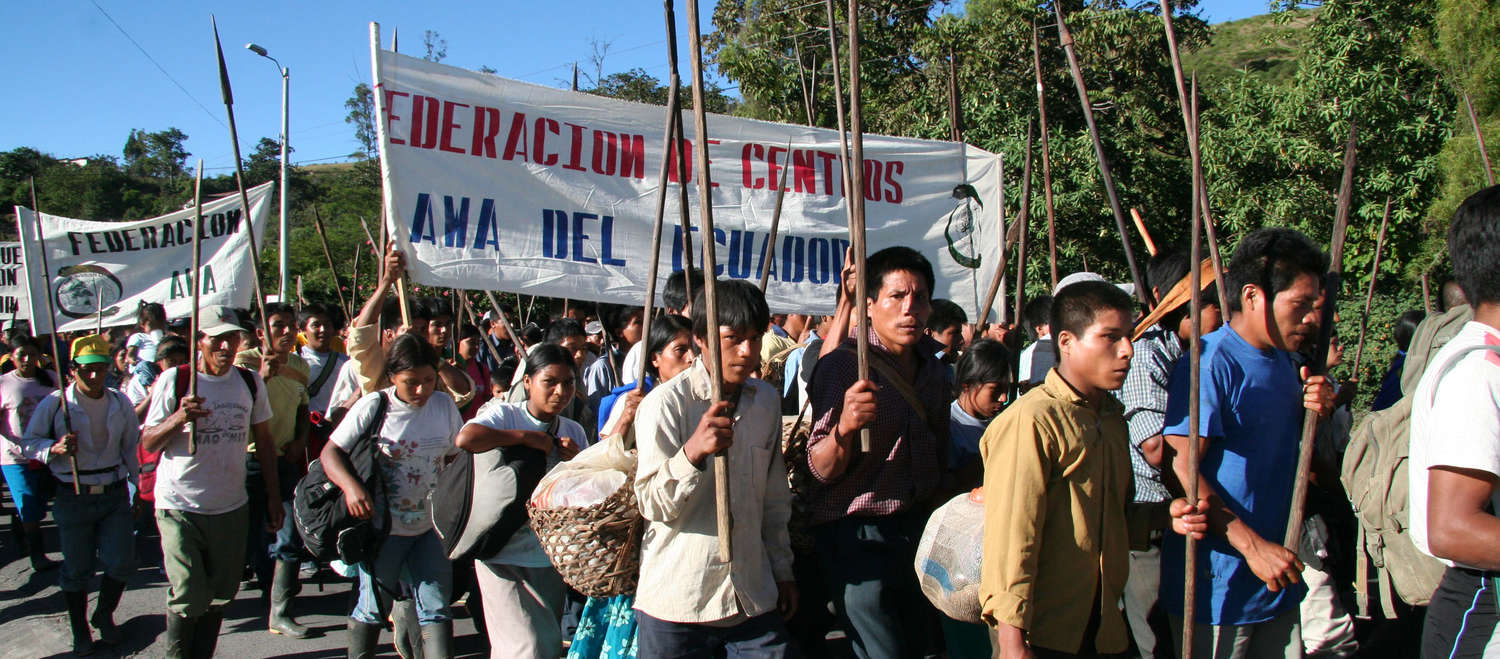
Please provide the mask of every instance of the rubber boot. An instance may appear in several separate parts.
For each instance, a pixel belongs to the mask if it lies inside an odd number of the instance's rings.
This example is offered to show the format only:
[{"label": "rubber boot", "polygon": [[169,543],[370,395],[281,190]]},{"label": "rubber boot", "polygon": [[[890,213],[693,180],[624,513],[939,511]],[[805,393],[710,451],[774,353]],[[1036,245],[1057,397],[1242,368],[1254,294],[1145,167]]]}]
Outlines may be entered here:
[{"label": "rubber boot", "polygon": [[100,643],[110,645],[118,644],[121,640],[121,635],[118,628],[114,623],[113,616],[125,588],[126,583],[104,576],[94,610],[89,622],[98,630]]},{"label": "rubber boot", "polygon": [[198,620],[192,637],[191,656],[195,659],[208,659],[214,655],[223,619],[223,609],[211,606]]},{"label": "rubber boot", "polygon": [[46,571],[57,568],[60,564],[46,557],[45,545],[39,523],[23,523],[23,527],[27,536],[27,543],[30,560],[33,571],[38,572]]},{"label": "rubber boot", "polygon": [[187,618],[168,611],[166,615],[166,651],[165,656],[169,659],[189,659],[198,621],[197,618]]},{"label": "rubber boot", "polygon": [[347,623],[348,635],[348,659],[371,659],[376,656],[376,649],[382,625],[376,624],[365,624],[350,618]]},{"label": "rubber boot", "polygon": [[395,648],[398,655],[404,659],[425,659],[422,649],[421,633],[414,599],[409,598],[393,602],[391,614]]},{"label": "rubber boot", "polygon": [[443,621],[421,626],[421,636],[424,659],[450,659],[453,655],[453,633],[451,621]]},{"label": "rubber boot", "polygon": [[85,616],[87,601],[87,593],[82,591],[76,592],[63,591],[72,634],[73,652],[74,656],[87,656],[93,653],[94,645]]},{"label": "rubber boot", "polygon": [[274,569],[270,597],[270,611],[268,619],[268,628],[271,633],[283,635],[297,639],[308,638],[308,629],[296,622],[291,616],[290,611],[299,583],[299,566],[296,562],[276,561]]}]

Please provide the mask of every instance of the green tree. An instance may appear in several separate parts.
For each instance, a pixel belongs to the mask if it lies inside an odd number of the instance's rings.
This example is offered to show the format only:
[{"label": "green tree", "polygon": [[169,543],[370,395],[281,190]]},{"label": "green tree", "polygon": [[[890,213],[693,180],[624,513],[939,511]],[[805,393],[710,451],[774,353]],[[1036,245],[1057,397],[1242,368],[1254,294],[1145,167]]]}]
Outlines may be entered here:
[{"label": "green tree", "polygon": [[123,148],[126,168],[133,174],[164,180],[178,179],[187,175],[186,162],[189,154],[185,146],[188,136],[178,128],[169,128],[158,132],[148,132],[144,130],[132,130]]}]

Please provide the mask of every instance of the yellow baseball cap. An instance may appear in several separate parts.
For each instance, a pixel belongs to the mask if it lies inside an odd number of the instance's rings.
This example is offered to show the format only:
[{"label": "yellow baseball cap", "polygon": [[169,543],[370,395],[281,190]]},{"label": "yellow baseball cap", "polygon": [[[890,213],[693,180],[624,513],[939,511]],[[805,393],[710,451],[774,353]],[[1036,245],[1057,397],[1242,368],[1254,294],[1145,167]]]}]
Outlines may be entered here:
[{"label": "yellow baseball cap", "polygon": [[111,361],[111,346],[109,341],[105,336],[96,334],[75,339],[71,345],[71,360],[79,364],[89,364],[106,363]]}]

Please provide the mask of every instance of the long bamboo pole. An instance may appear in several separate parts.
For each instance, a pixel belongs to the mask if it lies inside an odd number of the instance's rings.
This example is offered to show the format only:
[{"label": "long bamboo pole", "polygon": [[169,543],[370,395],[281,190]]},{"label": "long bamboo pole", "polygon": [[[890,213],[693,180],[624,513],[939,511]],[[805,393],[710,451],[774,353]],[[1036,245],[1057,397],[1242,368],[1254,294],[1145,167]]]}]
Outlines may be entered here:
[{"label": "long bamboo pole", "polygon": [[1039,116],[1044,199],[1047,220],[1050,276],[1051,280],[1050,290],[1055,289],[1059,281],[1057,251],[1057,241],[1054,203],[1052,190],[1049,139],[1049,131],[1047,122],[1044,81],[1042,75],[1039,47],[1039,32],[1033,18],[1033,64]]},{"label": "long bamboo pole", "polygon": [[1031,189],[1032,179],[1032,141],[1033,127],[1032,122],[1028,121],[1026,156],[1023,168],[1022,196],[1019,215],[1015,224],[1019,227],[1019,241],[1016,267],[1017,271],[1015,311],[1014,317],[1020,324],[1025,294],[1026,272],[1029,226],[1032,195]]},{"label": "long bamboo pole", "polygon": [[[691,274],[694,267],[688,185],[692,169],[689,165],[687,144],[682,116],[680,93],[677,105],[668,109],[674,117],[676,138],[674,143],[679,183],[678,191],[679,201],[679,222],[681,233],[682,263],[686,273]],[[682,86],[679,70],[674,0],[664,0],[669,67],[669,83],[674,90]],[[689,305],[694,299],[692,276],[685,276],[685,292]],[[713,277],[714,273],[711,267],[704,277]],[[712,242],[711,231],[707,236],[707,241]]]},{"label": "long bamboo pole", "polygon": [[1054,4],[1059,35],[1080,100],[1080,104],[1093,144],[1102,180],[1121,241],[1128,268],[1139,299],[1148,306],[1154,306],[1155,300],[1146,283],[1135,257],[1121,204],[1119,200],[1110,166],[1095,119],[1089,95],[1074,45],[1074,41],[1063,16],[1061,4]]},{"label": "long bamboo pole", "polygon": [[269,320],[266,315],[264,305],[264,297],[261,287],[260,253],[255,235],[251,209],[244,184],[243,167],[237,133],[233,104],[232,90],[215,20],[212,14],[211,19],[217,56],[222,97],[226,110],[234,160],[235,180],[242,205],[242,209],[250,253],[249,260],[252,266],[254,292],[256,308],[259,313],[261,328],[266,341],[270,341],[271,334]]},{"label": "long bamboo pole", "polygon": [[[198,394],[199,368],[197,361],[198,333],[200,325],[200,286],[202,270],[202,258],[201,245],[203,217],[201,195],[203,161],[199,158],[194,189],[194,206],[195,210],[192,249],[192,312],[190,318],[190,329],[189,382],[189,395],[196,399]],[[188,452],[191,456],[196,453],[197,443],[197,429],[195,421],[189,420],[187,425],[188,443]],[[265,335],[269,346],[270,333]],[[269,354],[269,347],[264,352]]]},{"label": "long bamboo pole", "polygon": [[[998,211],[1001,218],[1001,228],[999,242],[999,260],[994,271],[983,302],[975,312],[981,325],[988,322],[989,314],[1001,287],[1006,272],[1009,251],[1006,236],[1004,215],[1005,209],[1002,201]],[[1022,214],[1030,211],[1025,197],[1029,195],[1029,180],[1031,172],[1031,151],[1033,135],[1033,125],[1028,121],[1024,164],[1023,168],[1023,189]],[[1004,181],[1002,168],[1000,187],[1003,189]],[[1002,323],[1006,321],[1006,315],[1002,312],[1000,316]],[[1025,222],[1024,215],[1016,221]],[[1000,304],[1005,305],[1003,297]]]},{"label": "long bamboo pole", "polygon": [[770,266],[775,257],[780,220],[782,213],[786,190],[786,182],[789,170],[793,168],[791,145],[792,141],[788,140],[787,153],[787,163],[782,169],[777,191],[777,195],[768,239],[766,253],[762,261],[759,286],[763,295],[768,287],[770,272]]},{"label": "long bamboo pole", "polygon": [[1391,215],[1392,199],[1388,196],[1385,203],[1370,275],[1364,307],[1364,311],[1359,320],[1360,329],[1356,349],[1353,374],[1357,381],[1360,377],[1360,369],[1368,324],[1380,266],[1388,223]]},{"label": "long bamboo pole", "polygon": [[502,321],[505,331],[510,338],[514,347],[521,351],[519,355],[524,356],[525,352],[528,348],[522,339],[512,327],[510,320],[492,291],[486,290],[483,292],[490,303],[498,318]]},{"label": "long bamboo pole", "polygon": [[[704,235],[702,242],[704,273],[704,299],[707,335],[704,339],[711,390],[711,405],[723,400],[718,314],[716,303],[715,250],[711,176],[708,157],[707,124],[705,107],[701,39],[697,0],[687,0],[692,73],[692,91],[694,106],[694,115],[701,224]],[[733,558],[728,459],[727,451],[721,451],[713,456],[719,559],[726,564],[731,563]]]},{"label": "long bamboo pole", "polygon": [[334,282],[334,288],[339,300],[341,309],[347,318],[353,318],[352,311],[342,291],[341,282],[336,265],[332,257],[324,225],[317,207],[314,203],[313,208],[314,224],[321,246],[330,269],[330,274]]},{"label": "long bamboo pole", "polygon": [[841,168],[841,187],[845,202],[846,225],[853,225],[853,209],[851,200],[851,170],[843,86],[839,63],[837,43],[837,34],[834,7],[834,0],[825,0],[832,72],[835,91],[835,104],[837,115],[837,125],[840,141],[839,161]]},{"label": "long bamboo pole", "polygon": [[1484,167],[1487,185],[1492,186],[1496,184],[1496,180],[1486,146],[1478,117],[1469,94],[1465,89],[1463,95],[1467,110],[1475,135],[1478,150]]},{"label": "long bamboo pole", "polygon": [[[858,22],[859,0],[849,0],[848,13],[850,121],[852,178],[845,203],[851,204],[850,230],[856,277],[855,319],[857,348],[857,371],[859,380],[867,380],[869,376],[868,349],[869,339],[867,269],[867,247],[865,231],[864,179],[860,58],[860,39]],[[860,446],[863,453],[871,452],[870,429],[866,427],[860,430]]]},{"label": "long bamboo pole", "polygon": [[[677,137],[675,108],[679,100],[679,88],[674,84],[668,91],[668,101],[666,110],[663,148],[656,202],[656,212],[652,234],[651,258],[649,262],[648,277],[642,319],[642,341],[648,341],[655,314],[655,304],[659,272],[660,250],[665,218],[666,202],[669,188],[670,164],[674,141]],[[651,360],[645,353],[645,346],[643,342],[641,363],[635,375],[638,388],[644,389],[646,383],[647,367]],[[664,0],[668,13],[673,0]]]},{"label": "long bamboo pole", "polygon": [[[1187,445],[1188,477],[1185,486],[1188,504],[1197,505],[1199,498],[1199,456],[1201,401],[1201,297],[1202,287],[1200,266],[1202,237],[1201,206],[1197,203],[1202,192],[1198,152],[1194,150],[1189,154],[1192,159],[1192,202],[1189,211],[1191,241],[1190,252],[1190,331],[1189,362],[1190,378],[1188,447]],[[1192,658],[1195,639],[1197,587],[1197,555],[1195,538],[1190,534],[1185,537],[1184,564],[1184,600],[1183,605],[1182,658]],[[1188,121],[1189,140],[1193,140],[1197,125],[1195,121]],[[1190,113],[1195,114],[1197,109],[1196,89],[1190,101]]]},{"label": "long bamboo pole", "polygon": [[[37,199],[34,176],[29,181],[34,227],[42,271],[43,290],[45,294],[52,361],[54,370],[60,375],[63,371],[59,345],[53,289],[48,261],[46,244]],[[73,475],[73,490],[75,495],[81,494],[81,485],[78,481],[78,471],[75,452],[68,455],[70,470]],[[70,434],[74,432],[70,412],[65,398],[60,406],[66,430]],[[66,382],[59,381],[58,386],[60,391],[66,391]],[[39,331],[33,322],[33,332]],[[198,228],[195,224],[195,235]]]}]

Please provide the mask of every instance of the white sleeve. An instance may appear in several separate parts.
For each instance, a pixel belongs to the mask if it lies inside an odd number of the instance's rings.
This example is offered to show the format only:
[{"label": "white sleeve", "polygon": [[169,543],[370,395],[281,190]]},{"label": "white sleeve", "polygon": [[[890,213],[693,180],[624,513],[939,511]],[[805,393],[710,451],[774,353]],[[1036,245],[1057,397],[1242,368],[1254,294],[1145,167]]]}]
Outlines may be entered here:
[{"label": "white sleeve", "polygon": [[159,425],[177,409],[177,401],[173,400],[175,392],[175,385],[178,369],[174,368],[162,373],[154,383],[151,393],[151,399],[143,426],[148,427]]},{"label": "white sleeve", "polygon": [[351,450],[358,439],[363,429],[372,421],[375,414],[380,392],[375,392],[361,397],[351,408],[331,434],[328,440],[347,452]]},{"label": "white sleeve", "polygon": [[474,418],[468,421],[469,424],[477,424],[495,430],[514,430],[519,426],[513,419],[514,410],[513,406],[504,404],[485,405]]},{"label": "white sleeve", "polygon": [[1466,357],[1437,383],[1431,409],[1427,416],[1428,460],[1429,467],[1442,466],[1479,470],[1500,476],[1500,356],[1488,351],[1481,351]]},{"label": "white sleeve", "polygon": [[273,415],[265,382],[258,372],[252,371],[255,390],[250,422],[252,425],[270,421]]}]

